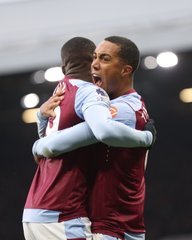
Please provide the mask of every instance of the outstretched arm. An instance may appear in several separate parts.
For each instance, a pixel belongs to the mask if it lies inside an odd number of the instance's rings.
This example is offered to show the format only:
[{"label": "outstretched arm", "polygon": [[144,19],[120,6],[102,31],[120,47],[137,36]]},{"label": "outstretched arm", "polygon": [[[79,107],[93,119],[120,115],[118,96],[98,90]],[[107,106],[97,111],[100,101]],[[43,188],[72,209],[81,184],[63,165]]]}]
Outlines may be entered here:
[{"label": "outstretched arm", "polygon": [[[108,110],[108,112],[107,113],[105,106],[96,105],[94,106],[88,107],[84,112],[84,116],[85,120],[88,124],[91,129],[97,140],[111,146],[116,147],[148,147],[152,144],[153,140],[153,136],[151,132],[147,131],[140,131],[132,128],[120,122],[112,120],[111,115]],[[98,115],[99,112],[99,117]]]},{"label": "outstretched arm", "polygon": [[[42,155],[46,157],[53,157],[66,152],[85,146],[95,143],[96,141],[100,141],[106,144],[116,147],[149,147],[153,141],[153,137],[151,132],[147,131],[140,131],[124,125],[123,123],[117,122],[111,119],[111,115],[109,111],[109,103],[103,91],[97,89],[91,92],[89,99],[82,107],[78,103],[77,105],[82,110],[81,115],[87,122],[82,123],[75,126],[71,128],[59,131],[35,142],[33,149],[33,155]],[[85,91],[87,95],[87,88],[82,88],[81,91],[82,94],[79,94],[79,98],[81,98],[78,102],[84,101]]]},{"label": "outstretched arm", "polygon": [[35,157],[39,156],[50,157],[55,157],[63,153],[69,152],[78,148],[90,145],[95,143],[98,142],[91,130],[86,122],[83,122],[63,130],[60,130],[49,135],[36,141],[33,145],[32,151],[34,156]]},{"label": "outstretched arm", "polygon": [[[109,145],[117,147],[117,146],[126,147],[148,147],[152,144],[153,138],[151,131],[142,131],[136,130],[121,123],[112,120],[109,111],[106,107],[94,105],[95,106],[90,107],[88,112],[86,109],[85,119],[88,121],[95,133],[96,137],[94,135],[92,131],[87,122],[80,123],[70,128],[58,131],[48,136],[38,140],[34,143],[33,148],[33,155],[36,156],[38,155],[48,157],[54,157],[66,152],[68,152],[76,149],[82,147],[101,141]],[[118,131],[113,130],[118,127]],[[96,121],[92,120],[96,118]],[[100,123],[103,122],[103,124]]]}]

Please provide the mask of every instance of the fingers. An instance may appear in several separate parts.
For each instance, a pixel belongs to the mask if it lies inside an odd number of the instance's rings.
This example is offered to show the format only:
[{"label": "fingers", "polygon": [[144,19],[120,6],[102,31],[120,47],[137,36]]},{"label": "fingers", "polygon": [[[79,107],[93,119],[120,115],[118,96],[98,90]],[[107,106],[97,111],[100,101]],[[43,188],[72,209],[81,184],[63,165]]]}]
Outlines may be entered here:
[{"label": "fingers", "polygon": [[[55,110],[50,110],[49,113],[49,117],[55,118],[56,116],[55,112],[53,111]],[[47,114],[48,114],[48,113],[47,112]]]},{"label": "fingers", "polygon": [[53,102],[59,102],[63,100],[64,99],[64,95],[54,95],[47,101],[50,101],[50,103]]},{"label": "fingers", "polygon": [[54,93],[54,95],[55,95],[59,96],[64,94],[65,92],[65,83],[61,84],[56,88],[56,89]]},{"label": "fingers", "polygon": [[64,98],[65,92],[65,84],[61,84],[55,89],[54,93],[46,102],[41,105],[40,110],[43,116],[48,117],[54,117],[56,116],[54,110],[58,105],[59,107],[59,105]]},{"label": "fingers", "polygon": [[55,113],[54,110],[58,105],[59,107],[60,102],[64,99],[64,95],[60,96],[54,95],[50,97],[46,102],[41,105],[40,110],[41,114],[46,117],[55,117]]},{"label": "fingers", "polygon": [[54,95],[50,97],[44,104],[46,105],[47,109],[51,108],[50,109],[57,107],[64,98],[64,95],[60,96]]}]

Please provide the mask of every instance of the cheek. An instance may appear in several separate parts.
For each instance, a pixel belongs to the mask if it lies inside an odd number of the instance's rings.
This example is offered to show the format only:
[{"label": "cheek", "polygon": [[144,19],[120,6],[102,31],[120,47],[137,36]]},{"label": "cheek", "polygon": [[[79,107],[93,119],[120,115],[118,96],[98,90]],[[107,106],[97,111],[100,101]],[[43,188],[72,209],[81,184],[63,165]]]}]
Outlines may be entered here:
[{"label": "cheek", "polygon": [[113,89],[116,85],[118,81],[117,80],[119,76],[117,73],[117,71],[116,71],[111,68],[107,69],[105,69],[104,77],[103,86],[102,86],[105,90],[107,89],[109,91]]},{"label": "cheek", "polygon": [[103,80],[102,84],[99,86],[106,91],[107,92],[108,92],[108,88],[109,88],[108,84],[106,80]]},{"label": "cheek", "polygon": [[109,93],[113,92],[113,90],[115,86],[113,81],[111,78],[109,81],[109,79],[105,81],[103,85],[104,90]]},{"label": "cheek", "polygon": [[119,76],[116,71],[111,71],[108,75],[107,84],[110,86],[116,85],[118,81],[119,77]]}]

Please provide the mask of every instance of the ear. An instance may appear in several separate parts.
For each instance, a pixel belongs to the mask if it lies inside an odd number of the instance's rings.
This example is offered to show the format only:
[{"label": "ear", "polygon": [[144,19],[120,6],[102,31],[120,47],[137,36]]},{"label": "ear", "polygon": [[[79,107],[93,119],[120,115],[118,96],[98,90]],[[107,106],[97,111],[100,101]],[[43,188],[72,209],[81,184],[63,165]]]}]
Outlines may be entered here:
[{"label": "ear", "polygon": [[128,76],[131,74],[132,74],[133,70],[132,66],[128,65],[124,65],[122,69],[121,73],[123,77]]}]

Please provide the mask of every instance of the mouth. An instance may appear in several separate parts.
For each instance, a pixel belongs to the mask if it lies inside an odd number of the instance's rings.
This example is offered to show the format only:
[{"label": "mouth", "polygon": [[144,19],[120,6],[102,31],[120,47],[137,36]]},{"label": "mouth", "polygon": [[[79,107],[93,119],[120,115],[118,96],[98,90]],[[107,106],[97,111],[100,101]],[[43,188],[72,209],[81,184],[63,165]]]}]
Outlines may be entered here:
[{"label": "mouth", "polygon": [[98,74],[93,73],[92,76],[93,83],[98,86],[101,87],[101,86],[103,82],[101,76],[97,75]]}]

